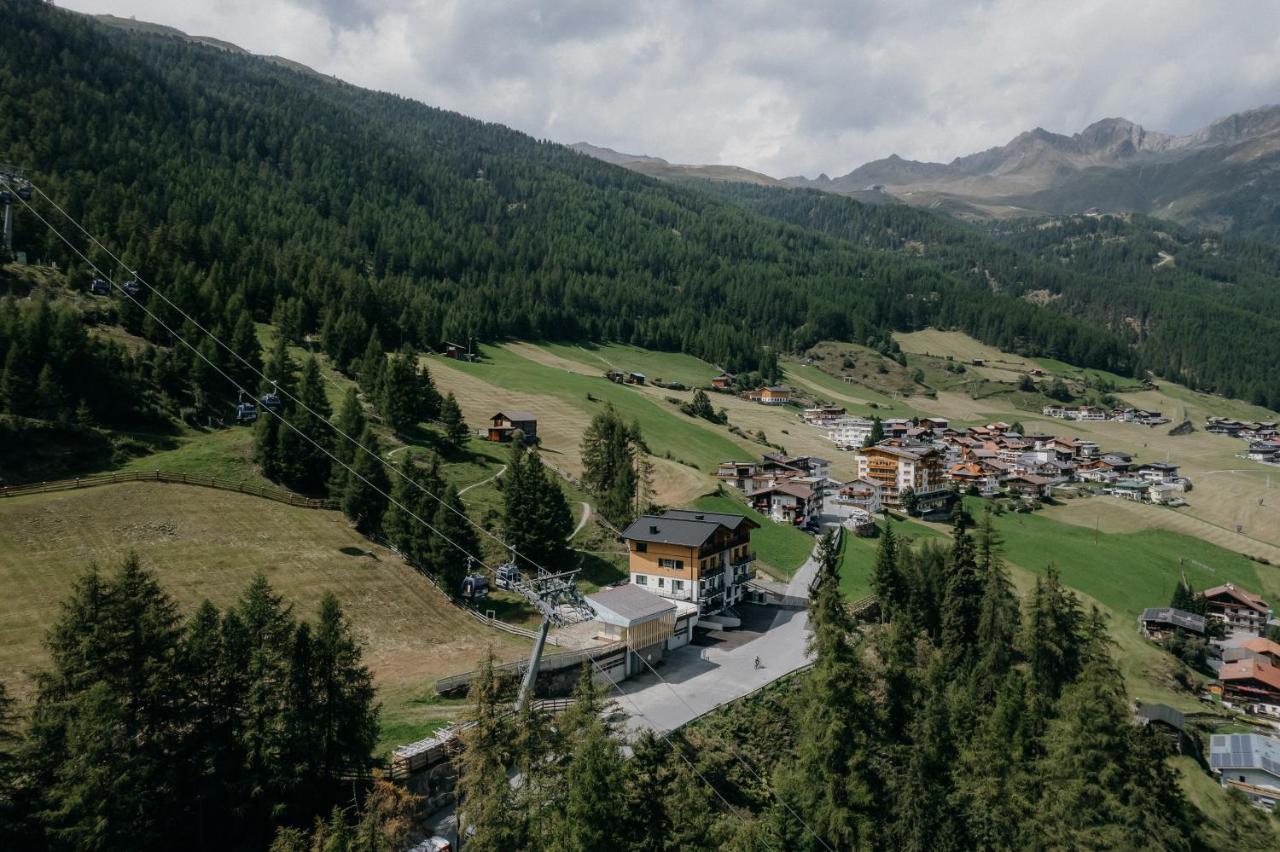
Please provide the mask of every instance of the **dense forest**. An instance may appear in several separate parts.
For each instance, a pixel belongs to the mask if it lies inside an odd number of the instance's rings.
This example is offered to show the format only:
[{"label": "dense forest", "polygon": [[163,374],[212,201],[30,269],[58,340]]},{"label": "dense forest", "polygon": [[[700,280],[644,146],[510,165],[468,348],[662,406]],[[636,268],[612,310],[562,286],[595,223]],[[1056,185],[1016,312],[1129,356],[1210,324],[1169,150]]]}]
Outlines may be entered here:
[{"label": "dense forest", "polygon": [[[321,334],[340,368],[350,368],[372,333],[386,349],[438,347],[443,341],[509,337],[614,339],[657,349],[680,349],[730,369],[776,375],[776,352],[803,349],[819,339],[846,339],[890,350],[889,331],[935,325],[962,328],[985,340],[1127,373],[1132,357],[1120,337],[951,275],[934,262],[860,246],[759,215],[682,187],[660,183],[510,130],[240,54],[169,37],[120,31],[32,0],[16,0],[0,9],[0,160],[25,165],[33,181],[179,306],[228,339],[243,316],[287,322],[292,335]],[[83,289],[92,271],[19,205],[15,247],[36,260],[57,261]],[[160,347],[173,343],[162,327],[183,328],[174,310],[144,288],[147,311],[122,302],[118,319]],[[39,351],[17,358],[23,381],[34,386],[45,360]],[[106,272],[120,274],[113,260],[78,234],[69,235]],[[74,230],[38,193],[35,208],[66,232]]]},{"label": "dense forest", "polygon": [[[1132,348],[1127,371],[1150,372],[1205,390],[1277,408],[1280,404],[1280,387],[1273,365],[1280,361],[1280,249],[1269,244],[1204,232],[1143,216],[1078,216],[974,226],[902,205],[869,205],[819,192],[698,181],[687,184],[740,207],[855,244],[926,259],[944,274],[986,291],[1044,305],[1050,313],[1079,318],[1106,330]],[[1062,340],[1053,321],[1040,319],[1034,334],[1007,324],[1001,312],[988,313],[980,308],[976,316],[953,318],[952,324],[1004,349],[1029,354],[1057,353],[1056,357],[1081,366],[1098,365],[1093,338]],[[1237,348],[1242,338],[1251,341],[1247,352]]]}]

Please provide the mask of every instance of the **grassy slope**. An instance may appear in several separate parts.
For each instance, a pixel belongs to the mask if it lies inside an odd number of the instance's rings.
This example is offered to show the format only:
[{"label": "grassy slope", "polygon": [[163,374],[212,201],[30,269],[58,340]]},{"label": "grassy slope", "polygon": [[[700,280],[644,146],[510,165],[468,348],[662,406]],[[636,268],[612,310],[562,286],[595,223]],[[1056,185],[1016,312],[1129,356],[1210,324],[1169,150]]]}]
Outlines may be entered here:
[{"label": "grassy slope", "polygon": [[430,726],[439,714],[423,701],[436,677],[472,667],[490,644],[503,659],[519,656],[528,644],[522,639],[489,629],[446,602],[440,592],[392,554],[359,537],[338,513],[295,508],[254,497],[187,486],[135,483],[0,501],[0,633],[0,666],[11,689],[24,698],[32,694],[32,674],[48,661],[41,642],[72,582],[92,561],[111,569],[131,549],[159,574],[165,587],[188,613],[206,597],[221,607],[233,603],[256,572],[262,571],[302,617],[312,617],[324,592],[334,592],[367,644],[366,657],[379,683],[385,728],[402,736]]},{"label": "grassy slope", "polygon": [[701,496],[695,503],[696,507],[711,512],[725,512],[742,514],[756,521],[762,527],[752,532],[752,547],[763,566],[785,577],[790,577],[810,555],[816,542],[814,537],[791,527],[774,523],[748,507],[736,496],[725,494]]},{"label": "grassy slope", "polygon": [[644,373],[649,381],[679,382],[691,387],[708,387],[711,379],[720,372],[717,368],[693,356],[680,353],[650,351],[624,344],[569,344],[541,343],[541,348],[559,357],[580,363],[590,371],[601,373],[610,369]]},{"label": "grassy slope", "polygon": [[636,390],[587,375],[555,370],[499,347],[488,347],[485,352],[488,360],[479,364],[452,363],[448,366],[496,386],[554,399],[590,414],[595,412],[596,406],[586,399],[588,394],[613,405],[627,421],[637,420],[648,444],[655,455],[673,458],[695,466],[701,471],[713,471],[719,462],[748,452],[746,445],[697,426],[664,409]]},{"label": "grassy slope", "polygon": [[[842,546],[841,577],[840,587],[846,598],[853,601],[871,594],[871,574],[880,542],[880,538],[860,538],[847,533]],[[900,545],[904,542],[913,542],[943,537],[942,533],[932,527],[912,521],[894,519],[890,521],[895,535]]]}]

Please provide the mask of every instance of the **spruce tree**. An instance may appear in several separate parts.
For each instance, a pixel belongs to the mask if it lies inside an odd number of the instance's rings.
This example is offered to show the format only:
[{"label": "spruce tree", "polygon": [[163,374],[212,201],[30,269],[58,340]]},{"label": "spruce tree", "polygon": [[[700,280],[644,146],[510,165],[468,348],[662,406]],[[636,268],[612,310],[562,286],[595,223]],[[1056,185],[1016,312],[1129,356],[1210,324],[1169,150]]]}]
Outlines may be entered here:
[{"label": "spruce tree", "polygon": [[898,552],[896,538],[889,520],[886,520],[883,527],[871,579],[872,590],[877,599],[882,621],[892,621],[904,603],[905,594],[898,564]]},{"label": "spruce tree", "polygon": [[370,336],[357,369],[357,379],[360,387],[368,397],[373,398],[380,392],[383,374],[386,367],[386,357],[376,330]]},{"label": "spruce tree", "polygon": [[981,684],[978,697],[984,700],[990,697],[1003,681],[1014,661],[1016,643],[1020,622],[1020,613],[1018,599],[998,549],[999,541],[988,510],[985,514],[977,536],[979,569],[983,584],[976,638],[978,657],[978,674]]},{"label": "spruce tree", "polygon": [[367,424],[363,408],[355,388],[351,386],[346,393],[334,424],[337,430],[333,435],[332,453],[336,460],[331,460],[331,468],[329,484],[329,494],[341,497],[345,490],[349,471],[342,465],[350,465],[359,449],[353,444],[363,433]]},{"label": "spruce tree", "polygon": [[233,326],[229,346],[240,358],[232,360],[227,372],[244,388],[255,388],[259,381],[259,373],[262,369],[261,346],[252,317],[248,312],[244,311],[239,314]]},{"label": "spruce tree", "polygon": [[807,832],[796,835],[796,849],[863,848],[873,844],[878,783],[871,761],[871,726],[874,716],[853,622],[846,609],[839,588],[839,557],[832,533],[827,533],[819,544],[818,572],[810,592],[808,649],[814,656],[814,665],[803,683],[795,736],[794,759],[780,766],[776,781],[776,793],[819,835],[820,841]]},{"label": "spruce tree", "polygon": [[538,567],[554,570],[563,569],[569,563],[570,553],[566,540],[573,528],[572,515],[559,483],[549,474],[536,451],[513,446],[505,480],[504,497],[504,527],[506,543],[517,552],[516,563],[523,571],[534,571]]},{"label": "spruce tree", "polygon": [[322,598],[314,635],[311,675],[313,699],[308,706],[294,708],[308,714],[312,735],[307,744],[308,754],[312,756],[319,780],[330,785],[337,784],[347,772],[368,769],[378,737],[378,712],[372,674],[363,662],[360,644],[336,597],[330,592]]},{"label": "spruce tree", "polygon": [[367,425],[358,442],[365,449],[357,449],[347,478],[346,489],[341,500],[343,512],[355,525],[357,530],[365,534],[378,533],[388,504],[387,497],[390,485],[380,457],[381,451],[380,444],[371,428]]},{"label": "spruce tree", "polygon": [[450,451],[456,453],[465,447],[470,434],[470,429],[466,423],[461,410],[453,393],[449,392],[440,405],[439,419],[444,428],[444,435],[445,443]]},{"label": "spruce tree", "polygon": [[953,664],[971,660],[975,650],[983,593],[983,581],[978,572],[972,539],[965,529],[962,514],[955,523],[951,550],[948,561],[942,611],[942,644]]},{"label": "spruce tree", "polygon": [[481,551],[477,533],[466,515],[466,509],[460,498],[456,487],[450,484],[436,508],[432,524],[435,530],[431,538],[428,563],[432,571],[450,592],[457,593],[468,570],[472,565],[470,557],[480,557]]},{"label": "spruce tree", "polygon": [[639,447],[641,440],[624,421],[612,405],[607,405],[605,409],[594,416],[583,436],[581,450],[584,468],[583,485],[597,500],[598,507],[604,518],[618,527],[630,522],[635,502],[638,479],[636,470],[637,458],[642,452]]},{"label": "spruce tree", "polygon": [[291,426],[281,426],[278,436],[279,446],[277,456],[281,480],[292,488],[307,494],[319,494],[325,492],[331,472],[332,460],[329,454],[333,445],[333,433],[328,422],[331,412],[317,360],[310,356],[305,363],[296,396],[297,403],[286,399],[285,416]]}]

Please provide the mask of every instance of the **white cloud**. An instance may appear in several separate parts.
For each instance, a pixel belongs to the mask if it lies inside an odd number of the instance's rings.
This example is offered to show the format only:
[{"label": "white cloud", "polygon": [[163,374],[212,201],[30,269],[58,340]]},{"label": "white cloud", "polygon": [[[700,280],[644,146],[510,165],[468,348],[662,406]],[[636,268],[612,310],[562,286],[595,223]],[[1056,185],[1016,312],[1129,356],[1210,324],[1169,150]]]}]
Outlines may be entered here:
[{"label": "white cloud", "polygon": [[205,0],[63,0],[72,9],[135,17],[234,42],[254,52],[283,55],[359,85],[387,90],[565,143],[579,140],[677,161],[732,163],[774,174],[842,174],[868,160],[895,153],[911,158],[946,160],[1002,143],[1034,125],[1069,134],[1104,116],[1124,116],[1159,131],[1186,132],[1231,112],[1270,103],[1280,86],[1280,32],[1269,0],[1231,3],[1080,0],[1070,3],[1023,0],[869,0],[777,3],[764,0],[665,0],[616,4],[587,0]]}]

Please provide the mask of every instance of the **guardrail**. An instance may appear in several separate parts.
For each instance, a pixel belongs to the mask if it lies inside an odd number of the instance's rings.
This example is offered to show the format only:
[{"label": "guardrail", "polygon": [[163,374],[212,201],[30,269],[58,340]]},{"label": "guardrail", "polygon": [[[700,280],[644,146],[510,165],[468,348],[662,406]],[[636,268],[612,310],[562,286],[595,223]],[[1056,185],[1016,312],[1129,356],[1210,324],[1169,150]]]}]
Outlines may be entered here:
[{"label": "guardrail", "polygon": [[[618,641],[609,644],[542,656],[540,666],[541,671],[550,671],[565,668],[588,659],[597,660],[626,649],[627,645],[626,641]],[[438,679],[435,685],[435,692],[442,695],[469,684],[478,675],[478,669]],[[493,665],[496,673],[518,677],[524,675],[529,660],[521,659],[515,661]]]},{"label": "guardrail", "polygon": [[319,509],[338,509],[337,502],[329,499],[309,498],[284,490],[250,483],[189,474],[133,471],[94,475],[72,479],[0,487],[0,497],[14,497],[35,494],[60,492],[130,482],[156,482],[188,485],[252,495],[297,507]]}]

